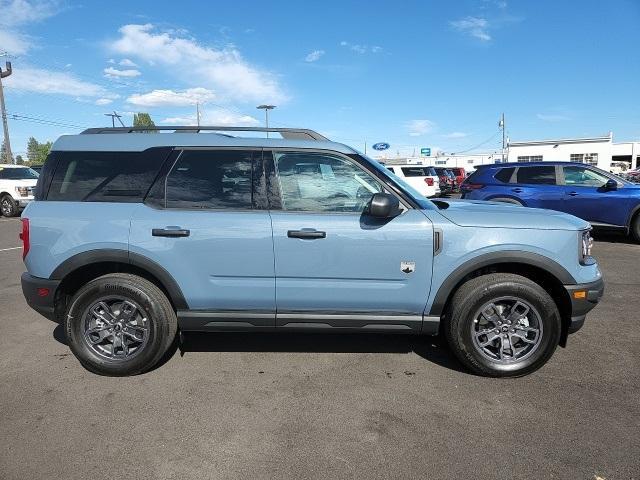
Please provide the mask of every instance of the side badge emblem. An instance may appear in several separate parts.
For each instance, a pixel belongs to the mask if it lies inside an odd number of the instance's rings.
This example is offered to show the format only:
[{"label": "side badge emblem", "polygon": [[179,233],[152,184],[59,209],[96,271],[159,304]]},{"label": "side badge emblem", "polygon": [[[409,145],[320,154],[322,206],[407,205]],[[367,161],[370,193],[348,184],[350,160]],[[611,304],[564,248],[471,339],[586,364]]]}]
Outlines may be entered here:
[{"label": "side badge emblem", "polygon": [[400,268],[403,273],[408,274],[413,273],[415,270],[415,262],[411,261],[402,261],[400,267]]}]

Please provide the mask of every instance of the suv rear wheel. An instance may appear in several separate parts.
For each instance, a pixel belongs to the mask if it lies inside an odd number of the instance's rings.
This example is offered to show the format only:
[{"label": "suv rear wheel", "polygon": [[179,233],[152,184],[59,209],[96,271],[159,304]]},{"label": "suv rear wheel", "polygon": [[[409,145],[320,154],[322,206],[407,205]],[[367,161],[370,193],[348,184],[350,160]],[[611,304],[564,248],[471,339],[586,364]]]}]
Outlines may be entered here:
[{"label": "suv rear wheel", "polygon": [[559,341],[561,330],[561,319],[555,302],[543,288],[527,278],[513,274],[496,273],[477,277],[463,284],[453,297],[445,325],[445,334],[449,345],[462,363],[477,374],[496,377],[510,377],[526,375],[540,368],[552,356]]},{"label": "suv rear wheel", "polygon": [[18,211],[18,205],[10,195],[4,195],[0,200],[0,210],[3,216],[8,217],[13,217],[17,215]]},{"label": "suv rear wheel", "polygon": [[95,373],[116,376],[135,375],[151,369],[167,351],[175,337],[177,329],[176,315],[168,299],[158,287],[146,279],[130,274],[119,273],[104,275],[89,282],[76,293],[71,302],[65,322],[65,330],[71,350],[85,368]]}]

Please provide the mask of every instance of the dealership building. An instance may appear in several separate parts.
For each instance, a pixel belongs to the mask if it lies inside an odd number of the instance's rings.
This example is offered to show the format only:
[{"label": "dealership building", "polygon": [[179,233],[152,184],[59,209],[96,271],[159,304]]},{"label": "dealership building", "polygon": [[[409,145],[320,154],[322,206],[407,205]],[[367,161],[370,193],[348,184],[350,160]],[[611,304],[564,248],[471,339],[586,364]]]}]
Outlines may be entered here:
[{"label": "dealership building", "polygon": [[447,154],[439,151],[435,156],[426,157],[380,158],[383,163],[418,163],[449,167],[462,167],[471,172],[476,165],[499,163],[503,161],[514,162],[557,161],[568,161],[584,163],[596,166],[606,171],[622,171],[632,168],[640,168],[640,142],[633,142],[613,143],[613,133],[606,136],[585,138],[573,138],[527,141],[509,141],[504,157],[502,152],[497,152],[481,154]]}]

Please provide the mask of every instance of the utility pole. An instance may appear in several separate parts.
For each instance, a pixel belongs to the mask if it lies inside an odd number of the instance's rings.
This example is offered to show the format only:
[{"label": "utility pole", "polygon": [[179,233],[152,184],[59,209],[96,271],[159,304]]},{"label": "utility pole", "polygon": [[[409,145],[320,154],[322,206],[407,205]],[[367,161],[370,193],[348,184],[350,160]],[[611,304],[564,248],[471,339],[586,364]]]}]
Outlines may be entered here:
[{"label": "utility pole", "polygon": [[3,124],[4,133],[5,149],[7,161],[15,162],[12,153],[9,136],[8,124],[6,111],[3,91],[2,78],[6,78],[12,74],[12,69],[11,62],[6,61],[6,70],[2,72],[2,68],[0,66],[0,108]]},{"label": "utility pole", "polygon": [[263,104],[256,107],[257,109],[261,109],[265,111],[265,125],[267,129],[266,136],[268,138],[269,138],[269,134],[268,129],[269,128],[268,115],[269,110],[276,108],[276,106],[274,105]]},{"label": "utility pole", "polygon": [[200,117],[199,102],[196,102],[196,116],[197,126],[200,127]]},{"label": "utility pole", "polygon": [[502,131],[502,163],[505,163],[505,157],[506,135],[506,131],[505,118],[504,113],[502,113],[501,118],[498,124]]}]

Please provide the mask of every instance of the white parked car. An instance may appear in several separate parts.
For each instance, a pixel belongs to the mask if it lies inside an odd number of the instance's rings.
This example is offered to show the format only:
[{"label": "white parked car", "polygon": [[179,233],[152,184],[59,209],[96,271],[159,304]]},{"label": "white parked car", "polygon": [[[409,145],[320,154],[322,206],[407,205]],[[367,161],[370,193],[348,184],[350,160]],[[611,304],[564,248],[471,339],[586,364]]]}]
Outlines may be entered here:
[{"label": "white parked car", "polygon": [[0,164],[0,211],[3,216],[8,217],[16,216],[34,197],[34,192],[39,174],[28,167],[22,165],[4,164]]},{"label": "white parked car", "polygon": [[418,165],[392,165],[386,164],[385,167],[396,175],[400,177],[407,183],[426,197],[436,197],[441,194],[439,178],[433,167]]}]

